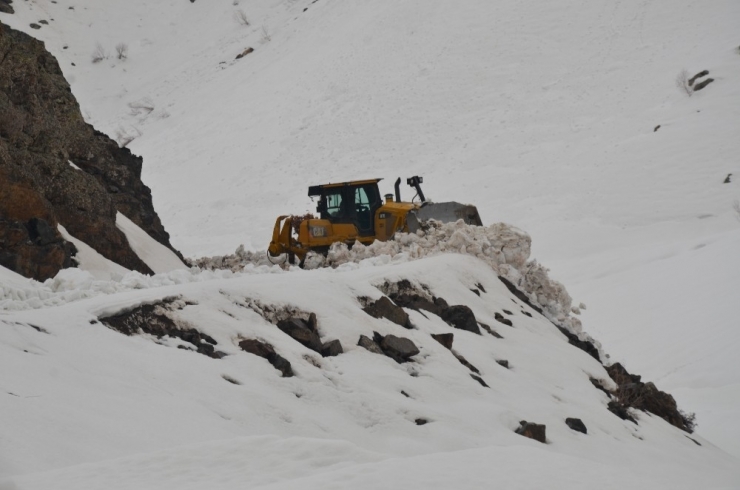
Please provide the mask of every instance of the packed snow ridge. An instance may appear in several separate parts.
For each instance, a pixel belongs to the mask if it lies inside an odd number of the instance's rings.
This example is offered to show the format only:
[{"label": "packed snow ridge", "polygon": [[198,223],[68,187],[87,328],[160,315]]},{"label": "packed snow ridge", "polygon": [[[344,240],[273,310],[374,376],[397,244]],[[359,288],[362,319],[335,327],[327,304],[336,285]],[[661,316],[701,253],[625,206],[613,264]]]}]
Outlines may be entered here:
[{"label": "packed snow ridge", "polygon": [[[498,223],[485,227],[467,225],[461,220],[451,223],[429,220],[426,226],[415,233],[396,233],[392,241],[376,241],[367,246],[356,242],[351,248],[340,242],[333,244],[326,256],[310,251],[303,266],[307,269],[329,267],[345,270],[355,268],[406,262],[444,253],[454,253],[470,255],[481,260],[527,295],[532,303],[542,309],[543,313],[549,320],[575,334],[582,340],[594,343],[603,359],[600,344],[583,332],[580,320],[574,317],[585,305],[574,307],[572,299],[563,285],[549,277],[548,270],[534,259],[530,260],[531,236],[513,225]],[[236,273],[245,270],[255,270],[271,263],[266,254],[247,251],[241,245],[234,254],[197,259],[192,263],[203,269],[225,269]],[[278,258],[275,262],[285,262],[287,257]]]}]

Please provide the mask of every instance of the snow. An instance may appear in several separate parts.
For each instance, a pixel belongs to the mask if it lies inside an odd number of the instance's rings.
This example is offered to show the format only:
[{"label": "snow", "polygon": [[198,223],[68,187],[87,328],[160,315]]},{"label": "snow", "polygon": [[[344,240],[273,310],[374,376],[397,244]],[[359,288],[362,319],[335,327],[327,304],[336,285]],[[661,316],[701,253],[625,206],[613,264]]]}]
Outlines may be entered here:
[{"label": "snow", "polygon": [[125,234],[128,242],[132,249],[153,272],[158,273],[165,273],[180,269],[186,269],[187,267],[172,251],[152,238],[144,231],[119,211],[116,216],[116,227]]},{"label": "snow", "polygon": [[[484,372],[493,394],[473,385],[456,360],[428,361],[445,353],[422,337],[424,359],[418,401],[402,399],[404,410],[433,413],[439,420],[421,427],[396,423],[398,402],[386,390],[410,381],[408,373],[356,349],[332,361],[323,360],[321,376],[263,322],[222,299],[218,287],[235,300],[257,297],[318,312],[330,335],[354,345],[358,333],[371,329],[351,298],[362,293],[376,298],[375,279],[412,277],[460,303],[474,302],[472,278],[494,283],[490,261],[447,254],[408,261],[407,250],[351,259],[334,270],[286,271],[256,261],[240,272],[182,269],[147,277],[132,272],[110,281],[68,271],[42,286],[1,269],[0,387],[22,396],[0,395],[0,409],[18,423],[0,441],[0,475],[12,475],[17,488],[147,487],[290,488],[297,486],[476,488],[495,482],[505,487],[620,488],[737,488],[740,432],[737,297],[740,286],[740,228],[732,203],[739,198],[740,63],[736,27],[740,3],[724,0],[707,5],[697,0],[533,3],[519,2],[349,2],[337,0],[271,0],[253,3],[97,0],[91,5],[37,0],[14,4],[16,15],[2,15],[2,21],[40,38],[57,57],[88,122],[116,138],[136,137],[127,146],[144,157],[144,178],[174,245],[190,257],[229,254],[243,243],[241,257],[262,257],[278,214],[311,212],[306,185],[382,176],[381,191],[389,191],[396,176],[423,175],[428,198],[475,203],[485,224],[511,222],[532,237],[531,256],[588,308],[580,315],[584,327],[613,358],[675,396],[680,408],[697,413],[699,447],[655,417],[643,416],[637,429],[611,415],[573,367],[592,368],[570,352],[551,352],[550,323],[524,323],[500,346],[477,346],[455,331],[461,352]],[[181,313],[226,341],[234,334],[259,334],[287,351],[309,381],[280,379],[262,360],[233,355],[219,361],[117,334],[88,323],[101,310],[112,311],[161,297],[186,294],[199,303]],[[548,392],[581,411],[590,435],[571,434],[560,419],[547,421],[550,444],[542,446],[511,434],[520,417],[573,416],[540,393]],[[707,68],[715,82],[689,98],[674,86],[681,69],[694,73]],[[499,373],[490,355],[507,356],[515,369]],[[338,449],[343,454],[322,467],[311,457]],[[424,331],[446,327],[410,312]],[[495,286],[490,299],[500,307],[511,300]],[[90,57],[99,42],[109,58],[93,64]],[[128,59],[115,59],[114,45],[128,43]],[[492,306],[475,304],[476,315],[491,317]],[[242,26],[232,16],[243,9],[252,25]],[[222,381],[222,373],[243,381],[239,387]],[[303,386],[302,399],[281,389]],[[27,27],[42,18],[50,22],[37,31]],[[43,324],[48,336],[23,325]],[[167,464],[147,463],[156,452]],[[235,61],[247,46],[256,51]]]},{"label": "snow", "polygon": [[[20,312],[2,319],[0,372],[15,374],[3,378],[0,409],[13,420],[33,420],[35,425],[15,424],[6,428],[0,457],[17,488],[96,488],[107,479],[111,488],[244,487],[290,488],[352,482],[361,488],[398,488],[417,480],[429,488],[445,488],[456,474],[462,488],[475,488],[496,473],[503,482],[536,483],[549,476],[566,488],[586,488],[606,478],[605,487],[650,482],[656,488],[692,488],[698,484],[730,486],[738,477],[735,460],[698,435],[691,435],[701,446],[659,418],[640,413],[637,427],[606,410],[607,397],[591,385],[589,377],[608,379],[602,365],[570,344],[550,322],[515,299],[487,266],[474,257],[446,254],[405,263],[348,270],[331,269],[239,277],[100,296],[58,307]],[[456,330],[453,347],[479,369],[490,389],[482,387],[431,334],[453,330],[438,318],[410,311],[415,331],[372,317],[361,311],[358,296],[380,297],[377,285],[403,278],[426,287],[452,304],[469,304],[478,319],[499,331],[503,339]],[[227,357],[216,360],[145,336],[126,337],[92,320],[175,294],[190,304],[173,314],[180,321],[213,337]],[[288,305],[317,314],[322,340],[340,339],[346,352],[335,358],[322,358],[283,334],[246,305],[252,300],[269,305]],[[408,337],[421,349],[415,363],[401,365],[355,345],[359,336],[375,332]],[[290,361],[297,376],[285,379],[263,359],[238,350],[239,338],[258,338],[270,343]],[[547,424],[548,444],[531,441],[513,433],[521,419]],[[584,419],[589,435],[574,433],[562,421],[571,415]],[[514,328],[496,323],[495,312],[511,310]],[[479,297],[468,289],[478,283],[488,291]],[[431,421],[421,427],[413,422],[419,416]],[[526,471],[533,466],[543,468],[543,473]],[[509,370],[495,362],[509,360]],[[242,384],[226,382],[224,374]]]},{"label": "snow", "polygon": [[77,249],[77,253],[74,258],[78,265],[79,270],[87,272],[87,274],[78,274],[73,271],[67,272],[63,270],[59,274],[74,274],[80,277],[89,277],[90,281],[94,279],[109,280],[119,278],[129,272],[127,269],[104,257],[91,247],[85,243],[69,234],[63,226],[59,224],[58,229],[62,237],[73,244]]}]

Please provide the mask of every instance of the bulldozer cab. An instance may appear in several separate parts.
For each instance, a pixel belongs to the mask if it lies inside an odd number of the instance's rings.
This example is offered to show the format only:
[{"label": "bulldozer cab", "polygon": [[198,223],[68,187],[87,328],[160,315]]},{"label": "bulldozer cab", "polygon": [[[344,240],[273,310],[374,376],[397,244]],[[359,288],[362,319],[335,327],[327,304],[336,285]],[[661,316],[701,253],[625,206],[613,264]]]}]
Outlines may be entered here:
[{"label": "bulldozer cab", "polygon": [[313,186],[309,187],[308,196],[319,199],[317,209],[321,219],[327,220],[334,224],[354,224],[360,236],[371,236],[375,234],[375,213],[382,205],[378,184],[381,179],[368,180]]}]

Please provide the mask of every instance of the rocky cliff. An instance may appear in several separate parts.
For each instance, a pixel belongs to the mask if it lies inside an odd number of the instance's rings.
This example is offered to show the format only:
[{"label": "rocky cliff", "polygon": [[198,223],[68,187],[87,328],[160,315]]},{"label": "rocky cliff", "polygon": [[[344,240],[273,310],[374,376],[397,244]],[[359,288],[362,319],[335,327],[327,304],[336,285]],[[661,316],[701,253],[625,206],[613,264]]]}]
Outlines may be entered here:
[{"label": "rocky cliff", "polygon": [[145,273],[152,273],[130,247],[125,236],[115,225],[116,212],[120,211],[159,242],[172,249],[168,235],[153,208],[150,189],[141,182],[142,159],[92,127],[84,121],[77,102],[57,62],[40,41],[0,23],[0,264],[25,276],[41,280],[54,276],[60,269],[73,265],[74,247],[63,240],[57,229],[58,224],[63,225],[71,235],[87,243],[105,257],[127,268]]}]

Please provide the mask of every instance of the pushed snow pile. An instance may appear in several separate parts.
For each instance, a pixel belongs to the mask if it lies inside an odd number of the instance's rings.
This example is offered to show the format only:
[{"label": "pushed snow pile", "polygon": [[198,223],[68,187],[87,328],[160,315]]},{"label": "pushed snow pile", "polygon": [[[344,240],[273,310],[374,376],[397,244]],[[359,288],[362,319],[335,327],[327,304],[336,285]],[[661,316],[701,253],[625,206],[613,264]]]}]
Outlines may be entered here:
[{"label": "pushed snow pile", "polygon": [[[484,227],[468,225],[461,221],[446,223],[430,220],[425,228],[413,233],[396,233],[394,239],[384,242],[376,241],[367,246],[357,242],[351,248],[340,242],[333,244],[326,257],[310,251],[305,262],[305,268],[312,269],[323,267],[352,268],[351,263],[360,267],[406,262],[444,253],[454,253],[470,255],[483,261],[490,266],[497,275],[504,277],[527,295],[530,301],[541,309],[547,318],[577,335],[583,340],[594,341],[582,331],[581,321],[571,315],[580,310],[572,308],[572,299],[563,285],[549,277],[548,270],[535,260],[530,260],[531,238],[527,233],[509,224],[499,223]],[[246,251],[241,245],[234,254],[199,259],[193,262],[200,267],[210,269],[226,269],[236,272],[247,266],[262,266],[270,263],[266,254]]]}]

